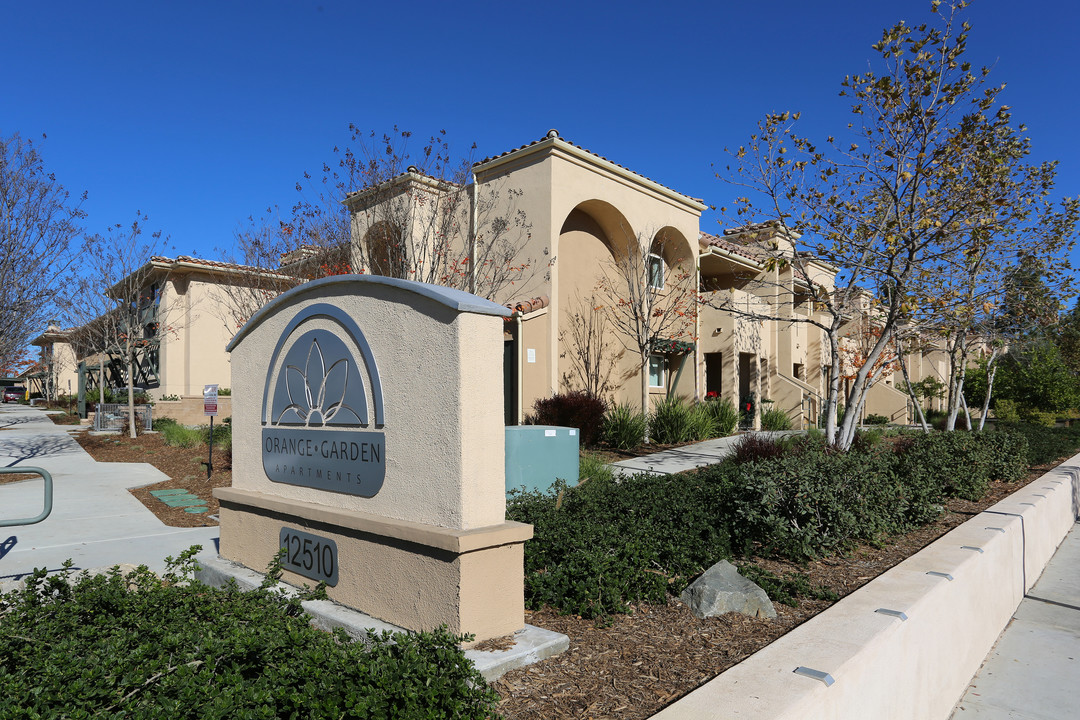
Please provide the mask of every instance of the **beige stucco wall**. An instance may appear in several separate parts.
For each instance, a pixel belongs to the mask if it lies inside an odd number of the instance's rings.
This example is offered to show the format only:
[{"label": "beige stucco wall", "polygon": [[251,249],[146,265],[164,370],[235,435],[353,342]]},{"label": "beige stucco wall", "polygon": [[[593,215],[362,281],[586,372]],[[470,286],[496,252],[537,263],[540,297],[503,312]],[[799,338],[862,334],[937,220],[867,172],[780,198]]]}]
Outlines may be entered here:
[{"label": "beige stucco wall", "polygon": [[[503,318],[491,315],[461,314],[436,302],[399,288],[371,285],[354,275],[299,287],[288,305],[272,305],[253,330],[232,349],[233,367],[242,369],[232,375],[234,487],[314,503],[333,501],[336,506],[414,522],[464,529],[502,523],[505,512],[502,365]],[[272,482],[261,468],[260,412],[270,356],[286,324],[303,308],[318,302],[328,302],[356,319],[370,346],[380,373],[386,406],[386,482],[376,496],[367,498]],[[312,319],[305,327],[335,330],[336,325],[325,319]]]},{"label": "beige stucco wall", "polygon": [[53,371],[58,394],[69,394],[76,397],[78,391],[78,362],[75,356],[74,350],[69,343],[61,342],[55,342],[52,347],[53,357]]},{"label": "beige stucco wall", "polygon": [[154,398],[170,395],[182,396],[201,395],[204,385],[217,384],[221,387],[229,387],[231,369],[228,353],[224,350],[233,335],[222,320],[222,306],[228,302],[219,285],[205,275],[184,273],[169,278],[162,289],[159,308],[160,336],[159,368],[160,386],[149,391]]},{"label": "beige stucco wall", "polygon": [[550,346],[552,337],[550,312],[546,308],[530,314],[521,320],[521,336],[518,346],[519,353],[520,381],[519,401],[522,415],[530,414],[537,399],[549,396],[550,362]]},{"label": "beige stucco wall", "polygon": [[[339,582],[326,590],[331,599],[387,622],[418,632],[446,625],[451,632],[475,634],[477,641],[511,634],[524,625],[523,541],[531,537],[531,526],[508,522],[478,531],[440,532],[415,523],[389,521],[363,513],[343,512],[323,506],[256,496],[226,487],[215,491],[221,501],[221,546],[223,556],[256,570],[263,570],[277,551],[282,527],[296,528],[333,540],[338,550]],[[311,584],[311,580],[286,570],[281,579],[294,585]]]},{"label": "beige stucco wall", "polygon": [[[166,417],[176,420],[179,424],[192,426],[209,424],[211,418],[205,414],[202,394],[195,396],[186,396],[178,400],[165,401],[156,399],[152,412],[155,419]],[[227,418],[231,417],[232,411],[231,396],[218,396],[218,414],[215,418],[215,423],[223,422]]]},{"label": "beige stucco wall", "polygon": [[[692,270],[696,267],[698,224],[701,208],[688,199],[579,151],[558,139],[537,150],[519,154],[476,169],[480,184],[513,188],[521,193],[516,202],[532,224],[532,241],[527,254],[532,257],[550,257],[550,267],[546,268],[544,286],[536,290],[549,296],[550,337],[544,348],[548,375],[542,387],[531,380],[522,390],[526,409],[537,399],[567,388],[563,380],[569,366],[559,339],[578,300],[592,295],[601,276],[601,266],[610,263],[609,245],[637,241],[640,235],[646,251],[657,233],[666,228],[684,241],[686,265]],[[640,380],[636,359],[626,352],[613,376],[620,386],[614,399],[640,403]],[[692,366],[684,371],[676,393],[694,396],[697,375]],[[655,397],[664,396],[666,389],[650,393]]]}]

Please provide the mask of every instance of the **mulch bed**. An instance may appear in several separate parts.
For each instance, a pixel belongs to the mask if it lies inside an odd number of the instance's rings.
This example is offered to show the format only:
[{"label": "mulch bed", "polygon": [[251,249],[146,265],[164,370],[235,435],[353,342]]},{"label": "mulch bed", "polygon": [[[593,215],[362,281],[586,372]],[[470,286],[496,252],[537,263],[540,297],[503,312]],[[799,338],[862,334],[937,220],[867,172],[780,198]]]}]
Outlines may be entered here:
[{"label": "mulch bed", "polygon": [[[566,653],[508,673],[493,684],[502,698],[498,710],[508,719],[611,718],[630,720],[648,717],[832,605],[833,601],[800,599],[798,608],[776,604],[778,617],[772,621],[733,614],[700,620],[673,597],[665,606],[638,605],[631,614],[614,616],[598,621],[560,614],[551,607],[526,613],[526,623],[567,634],[571,645]],[[828,558],[803,565],[763,558],[749,559],[779,576],[795,572],[806,574],[812,587],[824,586],[843,598],[981,511],[1022,487],[1025,483],[993,483],[986,497],[978,502],[950,500],[945,513],[931,524],[878,545],[860,544],[845,556]],[[1051,467],[1033,468],[1028,483]]]},{"label": "mulch bed", "polygon": [[[195,448],[172,447],[165,444],[161,435],[154,433],[143,434],[135,438],[105,435],[91,436],[85,432],[75,436],[80,445],[98,462],[142,462],[149,463],[168,476],[169,480],[129,491],[166,525],[177,527],[213,526],[219,524],[211,516],[217,516],[219,506],[211,491],[216,487],[231,486],[231,466],[228,455],[215,448],[213,475],[207,481],[205,463],[208,455],[206,444]],[[153,496],[150,490],[184,489],[206,501],[208,512],[200,514],[186,513],[182,507],[170,507]]]}]

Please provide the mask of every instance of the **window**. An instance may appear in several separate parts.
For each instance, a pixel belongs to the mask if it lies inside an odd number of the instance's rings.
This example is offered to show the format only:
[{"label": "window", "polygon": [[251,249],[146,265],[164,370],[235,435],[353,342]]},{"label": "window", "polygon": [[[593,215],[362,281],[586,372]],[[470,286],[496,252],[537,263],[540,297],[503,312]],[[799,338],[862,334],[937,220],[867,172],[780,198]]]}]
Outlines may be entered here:
[{"label": "window", "polygon": [[663,258],[656,254],[649,254],[648,258],[649,288],[656,290],[663,290],[664,284],[665,267]]},{"label": "window", "polygon": [[666,360],[664,355],[654,354],[649,357],[649,386],[655,388],[661,388],[665,387],[665,376]]}]

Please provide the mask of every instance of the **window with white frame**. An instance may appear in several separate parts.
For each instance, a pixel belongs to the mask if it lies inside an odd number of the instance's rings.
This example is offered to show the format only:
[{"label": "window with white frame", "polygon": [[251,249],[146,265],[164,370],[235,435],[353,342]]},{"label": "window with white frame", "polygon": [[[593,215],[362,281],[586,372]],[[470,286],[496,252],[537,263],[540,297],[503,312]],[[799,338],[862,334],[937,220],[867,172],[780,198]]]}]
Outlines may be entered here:
[{"label": "window with white frame", "polygon": [[649,360],[649,386],[653,388],[665,388],[666,357],[660,354],[651,354]]},{"label": "window with white frame", "polygon": [[651,252],[648,257],[648,269],[649,287],[654,290],[664,290],[665,266],[663,258],[659,255]]}]

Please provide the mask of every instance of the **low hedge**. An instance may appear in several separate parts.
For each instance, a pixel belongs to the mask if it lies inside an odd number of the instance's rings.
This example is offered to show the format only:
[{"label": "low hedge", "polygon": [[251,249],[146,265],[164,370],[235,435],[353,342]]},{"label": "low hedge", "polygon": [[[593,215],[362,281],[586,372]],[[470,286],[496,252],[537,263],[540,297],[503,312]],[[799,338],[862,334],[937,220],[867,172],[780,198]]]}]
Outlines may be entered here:
[{"label": "low hedge", "polygon": [[37,572],[27,580],[26,588],[0,597],[0,718],[80,717],[167,718],[486,718],[493,714],[497,697],[457,646],[462,639],[441,630],[417,634],[369,634],[365,642],[353,642],[342,630],[330,635],[311,626],[297,599],[285,599],[266,588],[250,592],[213,589],[189,578],[194,550],[186,552],[162,579],[142,568],[125,578],[117,571],[69,583],[64,577]]},{"label": "low hedge", "polygon": [[1024,423],[1004,423],[998,422],[999,429],[1008,430],[1023,436],[1027,440],[1029,459],[1030,464],[1038,466],[1045,465],[1066,456],[1073,454],[1080,445],[1080,426],[1076,425],[1064,427],[1048,427]]},{"label": "low hedge", "polygon": [[725,516],[720,509],[724,489],[708,479],[690,475],[667,476],[642,475],[616,480],[601,476],[571,489],[559,484],[551,494],[512,491],[507,508],[507,519],[533,524],[535,537],[524,546],[526,604],[532,609],[551,604],[565,612],[591,617],[626,611],[632,602],[663,603],[669,591],[680,592],[689,580],[718,558],[731,556],[728,528],[717,519]]},{"label": "low hedge", "polygon": [[839,453],[826,446],[821,436],[801,436],[773,442],[753,435],[742,441],[729,461],[697,471],[667,476],[641,475],[616,481],[604,476],[573,488],[560,487],[551,493],[513,493],[508,502],[508,519],[534,524],[534,538],[524,546],[526,602],[531,609],[550,604],[563,611],[589,617],[624,611],[635,602],[661,603],[718,560],[759,553],[801,561],[843,551],[857,540],[873,540],[927,523],[941,513],[946,497],[980,498],[993,478],[1013,482],[1026,475],[1028,445],[1025,436],[1016,432],[910,434],[886,441],[880,431],[861,433],[851,452]]}]

